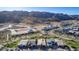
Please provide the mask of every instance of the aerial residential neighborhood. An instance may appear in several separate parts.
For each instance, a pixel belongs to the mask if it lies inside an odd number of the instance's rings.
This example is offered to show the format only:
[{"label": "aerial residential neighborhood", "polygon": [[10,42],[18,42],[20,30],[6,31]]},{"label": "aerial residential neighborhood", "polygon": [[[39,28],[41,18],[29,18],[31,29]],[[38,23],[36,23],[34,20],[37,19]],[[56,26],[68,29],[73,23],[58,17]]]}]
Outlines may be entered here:
[{"label": "aerial residential neighborhood", "polygon": [[38,25],[39,24],[35,25],[31,25],[27,26],[27,24],[20,24],[22,23],[18,24],[9,24],[5,26],[5,24],[2,25],[0,29],[0,36],[1,34],[0,39],[0,50],[3,51],[70,51],[79,50],[78,48],[79,46],[77,42],[78,42],[79,29],[76,25],[75,23],[75,25],[73,24],[75,26],[69,25],[71,26],[65,26],[64,27],[63,22],[60,22],[62,23],[55,26],[54,24],[46,24],[40,25],[42,24]]},{"label": "aerial residential neighborhood", "polygon": [[[32,8],[32,10],[31,11],[27,10],[29,8],[27,8],[23,11],[13,11],[15,10],[9,11],[10,10],[6,11],[0,11],[0,51],[79,51],[79,17],[78,13],[76,16],[73,12],[72,14],[66,13],[62,11],[62,13],[61,13],[57,11],[61,9],[60,8],[52,8],[53,12],[51,12],[48,10],[45,9],[51,9],[50,10],[52,9],[50,8],[42,8],[41,7],[39,9],[38,7],[37,7],[39,10],[35,9],[37,8]],[[65,11],[69,10],[70,12],[70,10],[68,7],[67,10],[63,10]],[[41,8],[42,10],[45,10],[43,11],[39,11],[40,9]],[[61,8],[62,9],[65,9],[63,8],[65,7]],[[77,9],[79,8],[74,8]],[[35,10],[37,11],[32,11]],[[56,11],[57,13],[54,12]],[[72,7],[71,9],[73,9]]]}]

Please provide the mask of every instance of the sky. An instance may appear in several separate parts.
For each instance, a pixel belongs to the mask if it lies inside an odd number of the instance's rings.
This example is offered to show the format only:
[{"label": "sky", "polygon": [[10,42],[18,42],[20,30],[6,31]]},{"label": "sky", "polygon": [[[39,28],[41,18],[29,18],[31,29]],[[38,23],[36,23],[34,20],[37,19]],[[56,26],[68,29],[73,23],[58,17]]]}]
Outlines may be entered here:
[{"label": "sky", "polygon": [[33,11],[38,11],[42,12],[42,11],[46,12],[57,13],[61,13],[73,15],[79,15],[79,7],[0,7],[0,11],[30,11],[28,12]]}]

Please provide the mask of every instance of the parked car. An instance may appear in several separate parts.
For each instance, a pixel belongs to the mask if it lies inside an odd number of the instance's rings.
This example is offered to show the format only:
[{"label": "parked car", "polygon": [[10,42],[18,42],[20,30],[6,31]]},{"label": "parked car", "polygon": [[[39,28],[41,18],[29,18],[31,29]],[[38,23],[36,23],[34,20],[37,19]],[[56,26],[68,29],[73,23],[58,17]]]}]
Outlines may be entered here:
[{"label": "parked car", "polygon": [[69,51],[72,50],[68,47],[70,46],[65,45],[61,45],[58,47]]},{"label": "parked car", "polygon": [[29,41],[28,44],[28,48],[32,49],[32,50],[37,48],[36,42],[34,41]]},{"label": "parked car", "polygon": [[57,42],[50,40],[48,40],[47,43],[47,45],[49,48],[56,49],[58,48],[58,46]]},{"label": "parked car", "polygon": [[42,45],[39,46],[40,50],[45,50],[43,51],[47,50],[47,46],[45,45],[40,44]]},{"label": "parked car", "polygon": [[21,49],[26,49],[26,45],[20,44],[22,45],[18,45],[18,48]]}]

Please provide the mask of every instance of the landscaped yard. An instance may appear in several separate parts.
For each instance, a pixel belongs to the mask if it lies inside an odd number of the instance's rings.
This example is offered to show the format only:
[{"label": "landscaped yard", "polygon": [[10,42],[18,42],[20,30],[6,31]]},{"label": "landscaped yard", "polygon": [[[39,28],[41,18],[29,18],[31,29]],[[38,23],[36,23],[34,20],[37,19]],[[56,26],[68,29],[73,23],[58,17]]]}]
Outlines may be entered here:
[{"label": "landscaped yard", "polygon": [[19,40],[16,41],[11,43],[9,43],[5,45],[4,46],[4,47],[11,48],[16,48],[19,42]]},{"label": "landscaped yard", "polygon": [[72,47],[79,48],[79,42],[74,40],[64,40],[66,44]]},{"label": "landscaped yard", "polygon": [[79,41],[76,41],[76,39],[69,37],[66,36],[62,37],[61,35],[61,37],[58,35],[56,35],[54,36],[60,39],[64,41],[63,42],[67,44],[68,46],[76,48],[79,48]]}]

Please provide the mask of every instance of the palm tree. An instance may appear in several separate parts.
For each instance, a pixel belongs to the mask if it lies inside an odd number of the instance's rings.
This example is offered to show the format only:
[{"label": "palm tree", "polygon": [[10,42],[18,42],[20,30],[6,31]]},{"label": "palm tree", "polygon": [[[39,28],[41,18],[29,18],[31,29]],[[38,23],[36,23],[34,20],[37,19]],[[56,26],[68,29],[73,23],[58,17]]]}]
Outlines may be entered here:
[{"label": "palm tree", "polygon": [[36,38],[35,43],[37,47],[38,40]]}]

